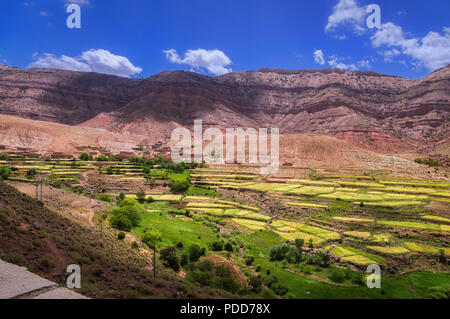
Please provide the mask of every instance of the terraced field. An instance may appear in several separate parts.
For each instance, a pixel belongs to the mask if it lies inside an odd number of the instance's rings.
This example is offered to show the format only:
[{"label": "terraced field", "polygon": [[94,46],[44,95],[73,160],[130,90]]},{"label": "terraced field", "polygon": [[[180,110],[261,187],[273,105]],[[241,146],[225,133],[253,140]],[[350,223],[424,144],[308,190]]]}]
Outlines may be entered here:
[{"label": "terraced field", "polygon": [[[33,182],[37,176],[50,184],[62,183],[63,187],[88,187],[93,183],[109,182],[103,191],[84,195],[107,200],[114,206],[120,204],[120,198],[141,200],[137,206],[143,215],[140,224],[130,230],[130,234],[142,240],[148,231],[158,231],[162,236],[157,248],[177,245],[181,251],[187,251],[185,247],[197,244],[204,248],[207,256],[217,251],[213,243],[219,241],[233,247],[221,257],[233,259],[249,277],[257,268],[277,274],[279,284],[288,287],[293,297],[302,298],[306,292],[294,287],[295,283],[332,291],[345,288],[346,294],[355,289],[355,284],[346,279],[342,285],[330,280],[334,268],[360,273],[370,264],[379,264],[385,269],[399,269],[407,264],[407,274],[426,269],[441,275],[448,269],[447,260],[450,254],[450,182],[396,177],[389,171],[367,170],[332,170],[310,171],[310,178],[271,177],[261,176],[253,168],[235,169],[225,167],[196,169],[190,171],[176,172],[156,166],[148,167],[127,162],[103,162],[91,161],[12,159],[0,163],[15,168],[10,178],[12,183]],[[304,254],[297,266],[271,260],[270,251],[273,246],[287,244],[292,245],[303,242]],[[392,281],[406,283],[402,292],[396,292],[393,283],[387,295],[411,296],[410,286],[400,271]],[[313,257],[319,253],[329,254],[332,268],[315,265]],[[191,182],[187,192],[171,192],[169,186],[170,181]],[[256,262],[251,267],[247,264],[249,256]],[[145,197],[135,185],[142,185]],[[372,296],[371,292],[363,292],[361,296]]]}]

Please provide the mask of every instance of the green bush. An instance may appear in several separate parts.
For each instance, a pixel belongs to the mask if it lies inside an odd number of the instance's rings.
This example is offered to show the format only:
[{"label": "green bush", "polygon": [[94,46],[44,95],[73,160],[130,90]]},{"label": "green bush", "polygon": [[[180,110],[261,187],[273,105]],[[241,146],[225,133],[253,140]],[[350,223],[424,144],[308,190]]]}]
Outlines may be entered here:
[{"label": "green bush", "polygon": [[0,160],[1,160],[5,161],[9,159],[9,154],[7,153],[1,153],[0,156]]},{"label": "green bush", "polygon": [[141,217],[139,209],[134,206],[124,206],[126,207],[117,208],[112,211],[113,216],[110,221],[110,223],[113,227],[123,231],[130,231],[132,227],[136,227],[140,224]]},{"label": "green bush", "polygon": [[104,156],[106,155],[101,155],[95,159],[97,160],[95,161],[101,162],[105,162],[109,161],[108,157]]},{"label": "green bush", "polygon": [[134,199],[130,198],[126,198],[122,200],[119,205],[121,207],[134,206],[138,204],[138,202]]},{"label": "green bush", "polygon": [[8,167],[0,167],[0,179],[1,179],[5,180],[9,178],[11,171],[12,170]]},{"label": "green bush", "polygon": [[138,202],[142,204],[143,203],[146,201],[146,195],[145,191],[141,190],[136,194],[136,195]]},{"label": "green bush", "polygon": [[164,266],[165,266],[174,270],[175,271],[179,271],[180,267],[180,257],[178,256],[176,247],[172,246],[170,246],[162,249],[161,249],[160,253],[160,257],[163,262]]},{"label": "green bush", "polygon": [[142,236],[141,241],[149,247],[152,248],[154,248],[155,243],[160,242],[161,240],[161,233],[157,231],[146,231]]},{"label": "green bush", "polygon": [[212,252],[213,251],[220,251],[224,250],[224,245],[222,241],[215,241],[210,244]]},{"label": "green bush", "polygon": [[99,199],[100,200],[106,202],[111,202],[111,200],[109,196],[105,194],[104,194],[100,196]]},{"label": "green bush", "polygon": [[83,153],[79,156],[79,158],[80,160],[85,161],[89,161],[93,160],[93,156],[92,156],[89,154],[85,152]]},{"label": "green bush", "polygon": [[129,232],[133,226],[131,222],[126,216],[122,215],[114,215],[110,220],[110,225],[115,228],[122,231],[126,231]]},{"label": "green bush", "polygon": [[176,193],[181,193],[185,192],[189,189],[189,185],[190,186],[188,181],[183,181],[171,180],[170,185],[169,184],[171,192]]},{"label": "green bush", "polygon": [[206,250],[204,248],[200,248],[198,245],[194,244],[193,245],[189,247],[188,251],[189,255],[189,258],[191,262],[195,262],[199,260],[200,258],[206,254]]},{"label": "green bush", "polygon": [[125,233],[121,232],[118,234],[118,239],[120,240],[124,240],[126,236]]},{"label": "green bush", "polygon": [[345,280],[345,273],[343,269],[336,268],[335,270],[334,268],[329,276],[329,279],[334,282],[337,283],[343,283]]}]

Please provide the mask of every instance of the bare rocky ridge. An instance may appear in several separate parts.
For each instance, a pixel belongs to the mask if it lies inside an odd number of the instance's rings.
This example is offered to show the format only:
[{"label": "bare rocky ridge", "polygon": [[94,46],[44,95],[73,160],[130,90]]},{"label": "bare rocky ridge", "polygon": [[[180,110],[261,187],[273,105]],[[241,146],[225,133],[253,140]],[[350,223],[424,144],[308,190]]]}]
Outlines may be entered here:
[{"label": "bare rocky ridge", "polygon": [[115,76],[61,70],[43,69],[34,69],[26,70],[0,65],[0,113],[18,116],[29,119],[48,121],[71,125],[75,125],[88,120],[100,113],[114,111],[131,101],[139,92],[145,80],[123,78]]},{"label": "bare rocky ridge", "polygon": [[173,129],[181,126],[192,128],[194,119],[202,119],[205,127],[279,127],[282,134],[322,134],[336,137],[366,149],[384,153],[397,153],[414,152],[420,149],[428,151],[436,146],[448,145],[450,110],[450,66],[436,71],[426,77],[414,80],[368,72],[330,69],[293,71],[268,69],[241,73],[237,72],[214,78],[188,72],[163,72],[145,80],[129,79],[91,73],[39,69],[25,70],[2,66],[0,70],[0,113],[79,126],[79,129],[90,127],[138,137],[132,140],[146,140],[148,146],[168,140]]}]

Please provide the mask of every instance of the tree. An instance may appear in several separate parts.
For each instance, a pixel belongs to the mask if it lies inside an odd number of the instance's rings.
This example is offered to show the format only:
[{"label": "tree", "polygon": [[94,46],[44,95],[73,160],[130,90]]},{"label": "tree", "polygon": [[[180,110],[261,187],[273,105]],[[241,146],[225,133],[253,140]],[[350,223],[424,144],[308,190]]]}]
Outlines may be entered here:
[{"label": "tree", "polygon": [[119,204],[121,202],[125,199],[126,196],[124,192],[120,192],[120,194],[119,194],[117,199]]},{"label": "tree", "polygon": [[149,247],[151,248],[155,248],[155,245],[156,243],[161,241],[161,233],[160,233],[156,231],[148,231],[144,233],[141,240],[145,244]]},{"label": "tree", "polygon": [[141,216],[139,210],[133,206],[124,206],[126,207],[117,208],[112,211],[113,216],[110,221],[111,225],[116,228],[123,231],[130,231],[132,227],[136,227],[140,224]]},{"label": "tree", "polygon": [[136,195],[137,199],[139,203],[144,203],[146,199],[146,193],[142,190],[140,190]]},{"label": "tree", "polygon": [[125,239],[126,236],[125,233],[121,232],[118,234],[118,239],[121,240]]},{"label": "tree", "polygon": [[285,257],[287,262],[291,264],[296,264],[300,262],[301,260],[301,255],[297,247],[291,247],[287,253]]}]

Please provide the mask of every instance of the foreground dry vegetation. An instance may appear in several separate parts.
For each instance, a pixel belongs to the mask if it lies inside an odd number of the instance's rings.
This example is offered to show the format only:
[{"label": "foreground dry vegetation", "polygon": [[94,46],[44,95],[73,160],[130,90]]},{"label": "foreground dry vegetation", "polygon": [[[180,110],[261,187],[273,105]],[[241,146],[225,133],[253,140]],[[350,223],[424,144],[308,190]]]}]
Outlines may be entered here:
[{"label": "foreground dry vegetation", "polygon": [[[146,159],[134,157],[127,160],[103,157],[96,160],[85,156],[81,160],[6,158],[1,164],[13,168],[8,182],[33,197],[34,192],[33,180],[38,177],[45,181],[43,200],[46,206],[58,213],[51,213],[38,202],[27,198],[33,204],[26,215],[11,220],[12,212],[21,209],[13,200],[20,194],[8,187],[1,206],[9,215],[5,235],[1,258],[24,264],[34,270],[62,283],[64,264],[71,262],[84,264],[89,284],[80,291],[94,297],[153,297],[182,298],[238,296],[278,298],[448,298],[450,281],[448,270],[450,219],[450,184],[445,175],[445,167],[435,173],[441,179],[420,178],[378,169],[317,169],[286,167],[275,177],[260,176],[256,167],[173,165],[162,158]],[[35,228],[36,219],[44,218],[33,210],[44,210],[64,221],[64,227],[52,227],[57,232],[51,235]],[[370,290],[365,285],[365,269],[370,263],[382,266],[382,289]],[[158,277],[151,278],[152,252],[156,245]],[[85,244],[102,257],[85,256],[89,251]],[[41,250],[33,246],[35,241],[45,243]],[[125,264],[118,272],[116,262]],[[47,255],[49,251],[56,254],[52,258]]]}]

